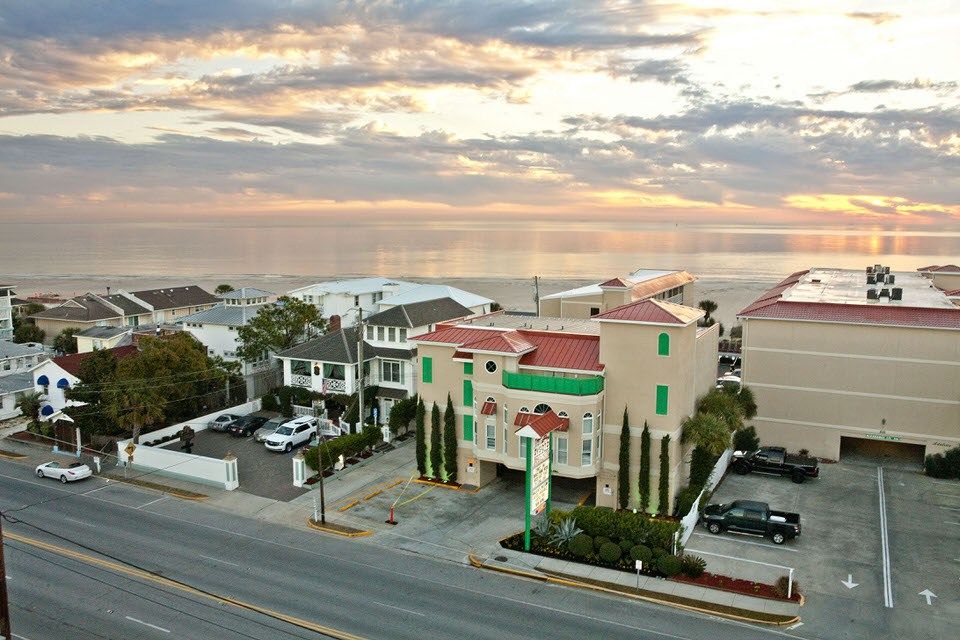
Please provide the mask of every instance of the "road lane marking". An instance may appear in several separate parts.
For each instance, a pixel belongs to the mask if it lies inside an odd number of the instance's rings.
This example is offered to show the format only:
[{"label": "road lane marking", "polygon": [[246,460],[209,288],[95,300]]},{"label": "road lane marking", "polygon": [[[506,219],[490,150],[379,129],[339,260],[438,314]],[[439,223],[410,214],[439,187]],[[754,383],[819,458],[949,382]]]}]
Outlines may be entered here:
[{"label": "road lane marking", "polygon": [[200,554],[197,556],[203,558],[210,560],[237,567],[241,567],[241,565],[232,562],[226,561],[221,559]]},{"label": "road lane marking", "polygon": [[139,510],[160,501],[166,499],[170,496],[166,495],[165,495],[150,501],[136,508]]},{"label": "road lane marking", "polygon": [[384,603],[377,601],[370,601],[374,604],[385,607],[393,609],[420,616],[425,616],[426,614],[396,606]]},{"label": "road lane marking", "polygon": [[53,553],[105,569],[183,591],[195,596],[238,607],[280,620],[295,626],[333,637],[339,640],[364,640],[362,637],[343,631],[322,625],[227,596],[223,596],[204,591],[173,579],[151,573],[147,571],[104,559],[8,531],[4,533],[5,537]]},{"label": "road lane marking", "polygon": [[882,466],[877,466],[877,476],[880,522],[880,527],[882,551],[883,585],[884,583],[884,606],[887,608],[893,608],[893,603],[890,562],[889,541],[887,529],[887,518],[886,509],[883,470]]},{"label": "road lane marking", "polygon": [[719,538],[712,534],[706,534],[699,532],[693,532],[692,535],[706,538],[751,545],[762,547],[778,551],[795,552],[793,553],[800,552],[796,549],[790,548],[780,545],[779,547],[772,544],[762,543],[746,540],[742,540],[735,537],[727,537]]},{"label": "road lane marking", "polygon": [[803,625],[804,624],[802,621],[798,622],[793,625],[786,627],[787,630],[794,630]]},{"label": "road lane marking", "polygon": [[125,616],[125,619],[145,626],[165,633],[170,633],[170,630],[164,628],[150,623],[145,622],[136,618],[129,616]]}]

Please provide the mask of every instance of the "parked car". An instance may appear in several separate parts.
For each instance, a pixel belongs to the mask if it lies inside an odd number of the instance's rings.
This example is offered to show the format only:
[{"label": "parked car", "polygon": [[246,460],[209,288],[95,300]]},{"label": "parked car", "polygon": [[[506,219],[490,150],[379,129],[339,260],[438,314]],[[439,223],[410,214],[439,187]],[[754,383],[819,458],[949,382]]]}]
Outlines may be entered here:
[{"label": "parked car", "polygon": [[743,475],[753,472],[784,476],[789,475],[794,483],[802,483],[808,478],[819,478],[819,471],[818,460],[812,457],[788,454],[784,447],[765,447],[753,452],[735,451],[731,462],[732,470],[736,473]]},{"label": "parked car", "polygon": [[718,364],[731,366],[731,368],[735,368],[741,366],[742,361],[741,356],[725,354],[718,355]]},{"label": "parked car", "polygon": [[227,432],[236,437],[246,437],[252,435],[255,431],[261,427],[267,422],[267,418],[263,416],[252,415],[248,415],[240,418],[234,422],[227,428]]},{"label": "parked car", "polygon": [[224,413],[208,423],[208,429],[219,432],[223,432],[227,431],[228,427],[240,418],[240,416],[234,414]]},{"label": "parked car", "polygon": [[317,418],[309,416],[303,416],[287,421],[265,440],[265,446],[268,450],[288,452],[297,446],[307,443],[317,434],[319,422]]},{"label": "parked car", "polygon": [[771,510],[766,502],[739,500],[726,504],[714,504],[706,506],[701,520],[708,530],[714,534],[730,531],[768,537],[778,545],[801,534],[800,515],[796,513]]},{"label": "parked car", "polygon": [[265,442],[266,438],[274,433],[282,425],[290,420],[288,417],[279,416],[268,420],[259,428],[253,434],[255,442],[261,443]]},{"label": "parked car", "polygon": [[716,389],[728,388],[732,388],[738,391],[742,385],[742,380],[740,377],[727,374],[718,378],[716,384]]},{"label": "parked car", "polygon": [[53,461],[37,466],[35,472],[39,478],[57,478],[63,484],[91,477],[92,473],[91,469],[85,464],[77,462],[66,465]]}]

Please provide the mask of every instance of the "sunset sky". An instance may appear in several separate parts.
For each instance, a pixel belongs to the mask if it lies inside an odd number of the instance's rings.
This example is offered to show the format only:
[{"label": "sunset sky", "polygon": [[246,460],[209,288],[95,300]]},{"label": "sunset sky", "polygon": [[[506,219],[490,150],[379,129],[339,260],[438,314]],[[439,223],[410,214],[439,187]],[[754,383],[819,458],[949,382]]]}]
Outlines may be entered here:
[{"label": "sunset sky", "polygon": [[72,217],[295,213],[329,215],[384,211],[446,214],[623,216],[641,220],[960,226],[960,2],[765,0],[735,2],[501,1],[326,2],[305,0],[5,0],[0,6],[0,220],[48,215]]}]

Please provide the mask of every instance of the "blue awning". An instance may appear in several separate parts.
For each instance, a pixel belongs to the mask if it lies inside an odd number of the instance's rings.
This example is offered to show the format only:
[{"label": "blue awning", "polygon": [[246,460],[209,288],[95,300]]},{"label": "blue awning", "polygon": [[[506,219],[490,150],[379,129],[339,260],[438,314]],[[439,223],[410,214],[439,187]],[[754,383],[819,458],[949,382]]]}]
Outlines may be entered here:
[{"label": "blue awning", "polygon": [[46,375],[42,375],[38,377],[37,382],[38,385],[46,386],[50,384],[48,377]]},{"label": "blue awning", "polygon": [[69,381],[65,378],[61,378],[58,382],[57,384],[57,388],[64,389],[68,388],[70,385]]},{"label": "blue awning", "polygon": [[53,414],[55,410],[52,406],[48,404],[49,405],[44,405],[41,410],[41,414],[44,416],[48,416]]}]

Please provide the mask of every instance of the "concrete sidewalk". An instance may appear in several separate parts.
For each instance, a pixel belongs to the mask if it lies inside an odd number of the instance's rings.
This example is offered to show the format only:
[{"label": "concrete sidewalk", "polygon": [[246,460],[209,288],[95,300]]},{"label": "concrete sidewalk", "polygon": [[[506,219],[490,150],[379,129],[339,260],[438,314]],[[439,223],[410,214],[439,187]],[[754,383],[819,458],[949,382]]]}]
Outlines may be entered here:
[{"label": "concrete sidewalk", "polygon": [[786,616],[799,616],[800,603],[761,598],[714,589],[677,581],[641,575],[638,579],[636,574],[623,571],[567,561],[502,548],[484,559],[483,566],[546,576],[553,575],[574,580],[580,579],[597,581],[629,589],[635,589],[755,612]]}]

